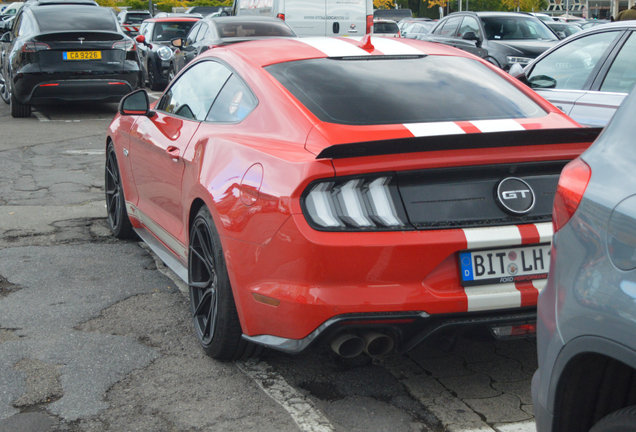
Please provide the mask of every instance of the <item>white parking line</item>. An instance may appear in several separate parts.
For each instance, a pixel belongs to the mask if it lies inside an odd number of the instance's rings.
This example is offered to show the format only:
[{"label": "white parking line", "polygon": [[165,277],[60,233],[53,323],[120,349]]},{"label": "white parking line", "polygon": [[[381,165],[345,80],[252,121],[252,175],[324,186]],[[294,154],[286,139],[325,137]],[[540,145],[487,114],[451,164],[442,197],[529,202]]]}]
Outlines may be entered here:
[{"label": "white parking line", "polygon": [[495,425],[495,430],[499,432],[536,432],[536,423],[533,421],[525,421],[527,422],[512,423]]},{"label": "white parking line", "polygon": [[50,120],[48,117],[43,114],[39,112],[34,110],[32,113],[40,122],[49,122]]},{"label": "white parking line", "polygon": [[290,415],[301,431],[306,432],[334,432],[334,428],[326,417],[306,398],[292,387],[264,361],[249,360],[236,363],[237,367],[244,373],[255,381],[264,392],[284,408]]}]

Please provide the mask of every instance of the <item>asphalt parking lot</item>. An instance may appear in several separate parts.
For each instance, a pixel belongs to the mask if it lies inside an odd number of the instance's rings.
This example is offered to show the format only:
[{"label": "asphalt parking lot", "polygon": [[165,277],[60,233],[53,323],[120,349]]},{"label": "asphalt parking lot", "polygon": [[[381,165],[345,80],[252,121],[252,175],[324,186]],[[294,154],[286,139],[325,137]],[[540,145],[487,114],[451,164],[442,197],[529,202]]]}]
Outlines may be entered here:
[{"label": "asphalt parking lot", "polygon": [[378,359],[361,356],[351,359],[342,359],[325,347],[316,347],[296,357],[269,351],[259,360],[220,363],[205,356],[193,337],[185,286],[140,243],[120,241],[110,235],[105,218],[103,179],[105,129],[116,111],[116,104],[40,107],[27,119],[12,119],[7,105],[0,104],[0,407],[0,431],[247,431],[534,431],[529,382],[536,367],[536,346],[532,340],[495,341],[483,334],[473,333],[437,339],[405,355],[392,355]]}]

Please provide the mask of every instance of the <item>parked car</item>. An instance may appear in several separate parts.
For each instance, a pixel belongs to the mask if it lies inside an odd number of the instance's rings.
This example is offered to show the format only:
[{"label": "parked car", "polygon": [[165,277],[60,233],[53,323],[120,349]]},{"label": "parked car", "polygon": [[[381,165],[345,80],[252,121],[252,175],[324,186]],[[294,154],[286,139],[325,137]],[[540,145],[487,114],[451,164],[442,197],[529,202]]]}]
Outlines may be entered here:
[{"label": "parked car", "polygon": [[152,14],[146,10],[125,10],[120,12],[117,16],[119,22],[125,34],[131,37],[138,36],[140,27],[143,21],[147,19],[152,18]]},{"label": "parked car", "polygon": [[421,35],[424,35],[429,33],[435,25],[435,22],[431,21],[424,21],[422,22],[416,22],[408,24],[401,29],[400,33],[402,37],[416,39]]},{"label": "parked car", "polygon": [[553,213],[554,235],[548,284],[539,299],[538,312],[539,316],[537,338],[539,366],[532,381],[532,393],[538,432],[636,432],[636,154],[634,150],[636,94],[632,92],[623,103],[594,144],[584,153],[565,167],[559,181]]},{"label": "parked car", "polygon": [[582,28],[576,25],[567,23],[556,22],[548,23],[546,21],[546,25],[561,39],[564,39],[578,32],[582,31]]},{"label": "parked car", "polygon": [[106,193],[108,222],[115,237],[126,238],[136,232],[189,285],[194,325],[201,347],[212,357],[225,360],[258,355],[261,345],[297,354],[313,343],[329,343],[337,353],[351,358],[365,350],[371,355],[407,351],[440,329],[479,325],[489,327],[499,338],[531,332],[536,318],[536,298],[547,277],[551,235],[551,211],[559,173],[567,161],[578,156],[596,137],[600,130],[583,128],[509,75],[485,61],[450,47],[407,39],[390,39],[368,36],[359,41],[346,38],[279,38],[246,42],[207,51],[183,69],[156,104],[150,104],[144,89],[125,97],[107,134]]},{"label": "parked car", "polygon": [[552,18],[556,21],[567,23],[584,23],[586,20],[583,18],[575,16],[569,14],[565,14],[563,15],[555,16]]},{"label": "parked car", "polygon": [[178,38],[173,41],[173,46],[177,48],[172,61],[172,71],[169,80],[175,77],[183,67],[199,55],[211,48],[257,39],[264,39],[282,37],[297,37],[284,21],[276,18],[244,16],[238,17],[209,17],[201,21],[194,26],[185,38]]},{"label": "parked car", "polygon": [[153,90],[161,90],[169,81],[169,75],[172,70],[173,57],[175,48],[171,45],[171,40],[177,38],[184,38],[201,18],[193,16],[190,18],[154,18],[145,20],[140,28],[140,33],[135,39],[138,44],[138,49],[142,68],[149,87]]},{"label": "parked car", "polygon": [[608,24],[613,21],[607,20],[587,20],[589,21],[581,22],[576,22],[572,23],[575,25],[579,25],[583,30],[596,26],[601,25]]},{"label": "parked car", "polygon": [[542,21],[549,23],[555,22],[555,21],[550,15],[543,13],[532,13],[534,12],[530,13],[529,14],[536,17]]},{"label": "parked car", "polygon": [[373,32],[374,36],[379,37],[401,37],[400,31],[395,21],[387,20],[374,20]]},{"label": "parked car", "polygon": [[375,9],[373,12],[373,20],[390,20],[398,22],[400,20],[412,18],[413,16],[411,9],[396,9],[393,8],[389,9]]},{"label": "parked car", "polygon": [[530,64],[524,70],[517,68],[510,72],[582,125],[601,127],[605,125],[634,86],[636,79],[636,36],[632,35],[636,27],[636,21],[623,21],[602,26],[597,26],[573,35],[545,53]]},{"label": "parked car", "polygon": [[194,17],[199,18],[203,18],[203,15],[199,13],[176,13],[160,12],[156,14],[155,14],[153,18],[190,18]]},{"label": "parked car", "polygon": [[539,19],[527,14],[507,12],[462,12],[451,14],[439,21],[435,28],[427,35],[421,36],[417,39],[441,43],[465,50],[482,58],[507,71],[514,64],[526,65],[543,52],[558,42],[557,36]]},{"label": "parked car", "polygon": [[54,4],[23,8],[19,13],[12,31],[5,33],[1,38],[4,54],[0,79],[0,95],[4,102],[10,104],[12,117],[27,117],[31,115],[31,106],[35,104],[63,101],[89,100],[98,101],[119,101],[121,97],[142,85],[140,67],[135,43],[122,32],[111,9],[90,5]]},{"label": "parked car", "polygon": [[332,0],[269,0],[265,1],[243,0],[233,0],[233,6],[232,15],[242,17],[255,16],[277,18],[284,20],[298,37],[329,36],[362,36],[371,33],[373,25],[373,0],[342,1],[336,2]]},{"label": "parked car", "polygon": [[402,32],[404,28],[414,23],[435,23],[429,18],[405,18],[398,21],[398,26],[401,32]]},{"label": "parked car", "polygon": [[14,16],[17,14],[24,2],[14,2],[7,5],[7,6],[2,12],[0,16],[0,18],[12,16]]},{"label": "parked car", "polygon": [[218,16],[226,16],[230,15],[231,7],[215,6],[194,6],[187,9],[185,13],[192,14],[199,14],[204,17],[213,14],[218,14]]}]

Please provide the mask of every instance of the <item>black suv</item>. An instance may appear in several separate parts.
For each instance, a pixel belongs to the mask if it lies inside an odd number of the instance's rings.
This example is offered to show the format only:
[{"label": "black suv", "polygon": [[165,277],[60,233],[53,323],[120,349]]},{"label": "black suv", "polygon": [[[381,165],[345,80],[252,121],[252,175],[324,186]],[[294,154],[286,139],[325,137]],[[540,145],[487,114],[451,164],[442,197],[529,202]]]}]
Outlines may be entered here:
[{"label": "black suv", "polygon": [[440,21],[429,34],[418,36],[420,40],[442,43],[467,51],[478,56],[507,71],[516,63],[524,66],[559,41],[558,37],[539,19],[526,14],[509,12],[458,12],[449,15]]}]

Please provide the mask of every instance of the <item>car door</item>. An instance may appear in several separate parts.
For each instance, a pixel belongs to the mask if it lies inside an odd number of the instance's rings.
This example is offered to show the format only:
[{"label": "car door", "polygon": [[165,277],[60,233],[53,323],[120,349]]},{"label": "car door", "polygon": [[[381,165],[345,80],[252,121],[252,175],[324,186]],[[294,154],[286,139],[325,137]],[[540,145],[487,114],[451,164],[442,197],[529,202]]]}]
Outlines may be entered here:
[{"label": "car door", "polygon": [[622,34],[620,30],[599,32],[577,38],[548,53],[545,57],[539,59],[526,74],[529,86],[566,114],[570,115],[575,104],[589,90],[597,75],[612,49]]},{"label": "car door", "polygon": [[[144,72],[144,76],[147,76],[148,71],[147,68],[147,64],[150,50],[147,44],[141,43],[137,43],[138,52]],[[144,36],[148,44],[152,43],[152,38],[154,23],[143,23],[139,31],[139,34]]]},{"label": "car door", "polygon": [[452,46],[456,46],[459,25],[463,17],[462,15],[452,15],[438,25],[430,36],[422,38],[423,40],[427,40]]},{"label": "car door", "polygon": [[178,49],[176,51],[174,55],[175,71],[175,75],[187,64],[186,59],[186,55],[187,53],[186,48],[193,44],[200,29],[203,22],[197,22],[191,29],[187,36],[185,41],[185,45]]},{"label": "car door", "polygon": [[131,130],[130,156],[132,169],[139,198],[137,204],[141,220],[150,231],[178,254],[183,251],[180,246],[187,243],[187,233],[183,222],[182,191],[181,185],[185,166],[183,157],[192,137],[201,123],[207,116],[211,106],[223,86],[231,74],[227,67],[217,62],[206,60],[198,63],[187,69],[168,89],[157,104],[154,117],[140,117]]},{"label": "car door", "polygon": [[190,62],[199,55],[203,52],[208,50],[210,45],[209,41],[211,37],[214,38],[214,33],[213,28],[206,23],[201,23],[201,27],[195,39],[193,46],[194,50],[186,52],[186,56],[185,58],[186,64]]},{"label": "car door", "polygon": [[[461,49],[483,58],[485,58],[488,54],[487,50],[483,49],[481,45],[484,35],[478,20],[472,16],[465,16],[463,19],[458,32],[458,37],[455,41],[455,46]],[[469,40],[463,39],[465,35],[470,32],[474,33],[479,40]]]},{"label": "car door", "polygon": [[609,59],[601,70],[592,88],[576,101],[572,110],[570,116],[582,124],[593,127],[604,127],[625,98],[633,88],[636,81],[636,37],[633,32],[626,32],[627,39],[622,46],[619,42],[616,50],[617,54]]}]

